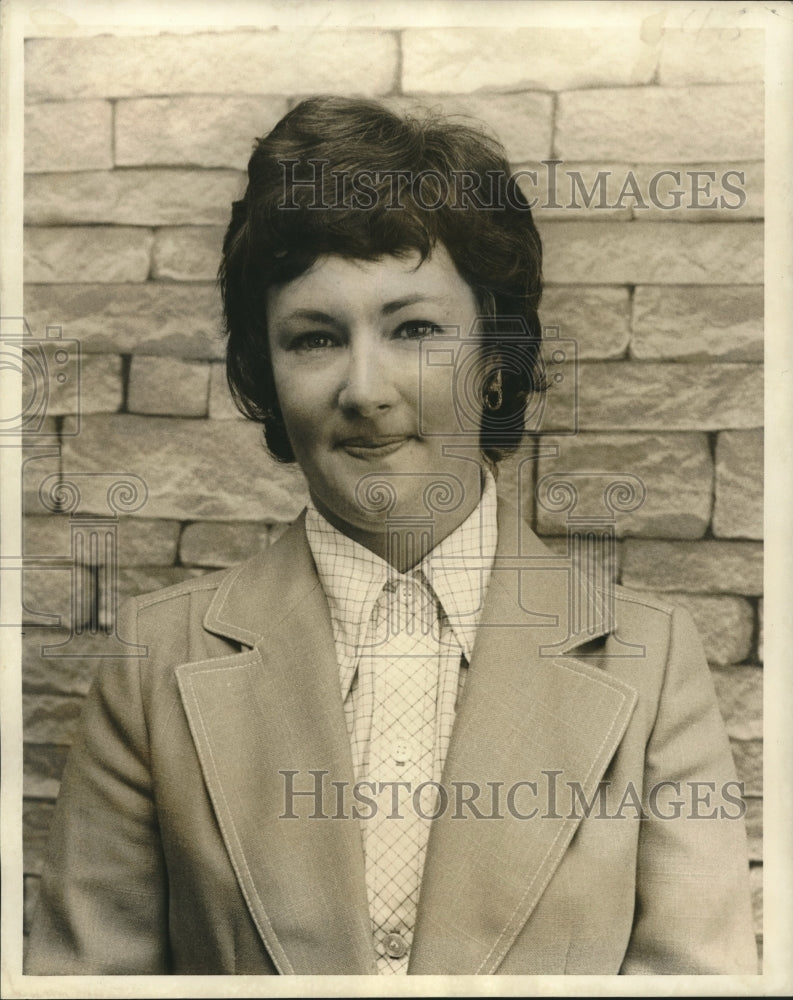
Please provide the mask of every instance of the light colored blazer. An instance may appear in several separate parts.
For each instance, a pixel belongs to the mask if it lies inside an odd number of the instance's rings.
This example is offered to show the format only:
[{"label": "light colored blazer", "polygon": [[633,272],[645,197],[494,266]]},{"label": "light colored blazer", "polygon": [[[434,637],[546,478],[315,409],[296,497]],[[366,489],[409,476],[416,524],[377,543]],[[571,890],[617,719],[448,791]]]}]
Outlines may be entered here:
[{"label": "light colored blazer", "polygon": [[[350,788],[353,775],[329,613],[300,520],[267,551],[240,565],[131,601],[124,611],[122,635],[148,647],[148,656],[105,661],[85,706],[83,724],[64,777],[25,971],[42,974],[249,973],[373,974],[375,970],[359,819],[338,808],[337,787]],[[443,776],[447,789],[500,786],[501,802],[479,798],[480,819],[467,807],[448,807],[432,825],[409,970],[413,974],[754,973],[756,958],[750,915],[744,827],[735,804],[732,761],[701,644],[688,615],[627,591],[617,593],[615,621],[582,615],[580,581],[502,504],[499,511],[499,549]],[[663,794],[644,820],[623,798],[630,784],[645,801],[660,781],[680,782],[681,817]],[[294,772],[293,788],[306,791],[319,780],[327,796],[321,809],[310,795],[292,800],[298,819],[287,819],[284,770]],[[590,802],[602,780],[609,797],[605,811],[570,804],[575,782]],[[547,801],[551,781],[558,792],[556,805]],[[691,793],[689,781],[710,782]]]}]

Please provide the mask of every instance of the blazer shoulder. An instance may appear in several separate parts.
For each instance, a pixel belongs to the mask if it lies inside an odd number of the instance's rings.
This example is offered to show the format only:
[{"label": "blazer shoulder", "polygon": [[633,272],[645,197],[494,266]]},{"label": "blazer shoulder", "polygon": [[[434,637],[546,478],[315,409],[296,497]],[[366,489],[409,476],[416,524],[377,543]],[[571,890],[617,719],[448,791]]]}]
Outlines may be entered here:
[{"label": "blazer shoulder", "polygon": [[182,645],[185,659],[201,658],[201,654],[221,655],[230,648],[253,647],[266,635],[283,610],[299,604],[306,590],[318,583],[300,518],[275,542],[239,564],[204,574],[154,592],[143,594],[127,601],[121,611],[120,622],[141,643],[153,643],[156,650],[168,648],[172,656],[178,654]]},{"label": "blazer shoulder", "polygon": [[240,564],[235,566],[209,572],[154,591],[130,597],[124,603],[120,612],[121,620],[127,622],[134,621],[136,628],[140,630],[157,623],[196,622],[200,623],[219,591],[240,572]]},{"label": "blazer shoulder", "polygon": [[231,575],[239,571],[241,563],[221,569],[210,571],[158,589],[133,596],[129,600],[138,610],[142,610],[189,596],[206,592],[210,593],[218,590],[225,580]]}]

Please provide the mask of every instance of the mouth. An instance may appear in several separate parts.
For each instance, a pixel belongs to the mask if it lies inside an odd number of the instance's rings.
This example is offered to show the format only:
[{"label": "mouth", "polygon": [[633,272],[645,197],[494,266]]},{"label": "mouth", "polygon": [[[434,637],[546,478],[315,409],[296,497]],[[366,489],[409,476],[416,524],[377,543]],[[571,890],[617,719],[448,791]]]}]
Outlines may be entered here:
[{"label": "mouth", "polygon": [[377,435],[373,436],[360,436],[348,438],[341,441],[339,447],[353,457],[363,459],[373,459],[387,457],[397,452],[412,438],[407,435]]}]

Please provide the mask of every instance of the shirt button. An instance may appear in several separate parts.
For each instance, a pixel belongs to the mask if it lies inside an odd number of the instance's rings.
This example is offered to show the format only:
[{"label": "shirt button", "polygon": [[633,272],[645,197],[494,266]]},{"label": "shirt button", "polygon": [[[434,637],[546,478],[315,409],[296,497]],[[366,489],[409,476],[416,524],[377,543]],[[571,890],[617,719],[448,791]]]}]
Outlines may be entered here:
[{"label": "shirt button", "polygon": [[393,761],[398,764],[403,764],[411,760],[411,743],[407,740],[398,740],[393,744],[392,751]]},{"label": "shirt button", "polygon": [[397,933],[389,933],[384,940],[384,945],[387,955],[392,958],[397,959],[404,957],[408,949],[407,944],[402,936]]}]

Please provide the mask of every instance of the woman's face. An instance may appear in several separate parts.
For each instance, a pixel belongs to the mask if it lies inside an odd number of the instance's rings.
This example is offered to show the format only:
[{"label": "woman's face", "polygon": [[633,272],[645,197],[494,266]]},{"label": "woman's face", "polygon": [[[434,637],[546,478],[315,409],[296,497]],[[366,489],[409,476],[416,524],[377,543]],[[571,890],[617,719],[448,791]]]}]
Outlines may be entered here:
[{"label": "woman's face", "polygon": [[[430,515],[424,492],[434,483],[455,486],[451,510],[435,516],[437,541],[464,520],[480,499],[481,456],[471,435],[462,435],[453,397],[453,362],[462,341],[469,351],[478,310],[473,292],[458,273],[447,251],[440,244],[422,264],[418,252],[405,257],[387,256],[372,262],[327,255],[297,279],[268,291],[267,320],[274,377],[283,418],[296,459],[305,473],[315,505],[334,526],[366,544],[363,536],[388,530],[386,520]],[[395,499],[388,510],[370,501],[377,498],[377,482]],[[442,363],[426,364],[428,342],[444,351],[434,356]],[[445,453],[444,446],[456,445],[458,458]]]}]

